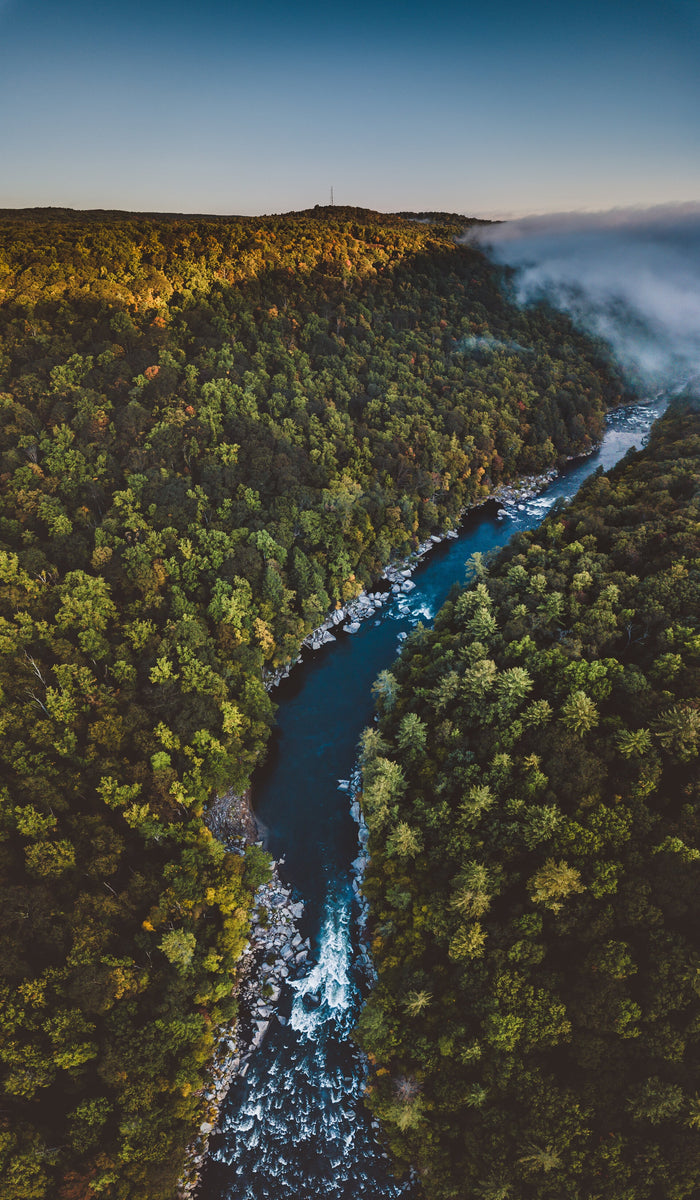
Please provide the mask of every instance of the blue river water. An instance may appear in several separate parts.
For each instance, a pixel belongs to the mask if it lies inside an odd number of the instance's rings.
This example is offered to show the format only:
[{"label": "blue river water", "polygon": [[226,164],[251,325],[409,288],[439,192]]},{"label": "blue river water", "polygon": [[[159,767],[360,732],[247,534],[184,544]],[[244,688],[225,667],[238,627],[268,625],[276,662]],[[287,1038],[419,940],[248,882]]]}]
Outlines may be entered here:
[{"label": "blue river water", "polygon": [[[278,1006],[285,1025],[274,1020],[244,1079],[236,1079],[224,1105],[219,1133],[214,1135],[199,1194],[205,1200],[387,1200],[412,1194],[411,1181],[394,1177],[378,1131],[362,1101],[365,1072],[363,1060],[351,1038],[367,983],[359,964],[358,910],[351,886],[351,864],[358,854],[358,825],[351,819],[349,798],[337,785],[352,774],[359,736],[373,716],[372,684],[379,672],[393,663],[403,639],[420,621],[429,625],[454,583],[464,581],[466,560],[476,552],[487,553],[505,544],[513,533],[537,526],[557,500],[570,500],[584,479],[601,466],[607,470],[633,446],[640,447],[667,400],[659,399],[612,413],[600,451],[573,464],[538,497],[507,509],[509,516],[498,518],[498,504],[490,502],[466,516],[457,539],[443,541],[414,572],[415,590],[390,601],[354,635],[339,634],[337,642],[304,654],[304,663],[276,690],[279,712],[267,759],[254,780],[254,810],[267,831],[266,844],[275,858],[285,858],[281,875],[306,905],[301,932],[312,939],[312,956],[303,978],[285,989]],[[314,1007],[305,1005],[304,996],[314,996]]]}]

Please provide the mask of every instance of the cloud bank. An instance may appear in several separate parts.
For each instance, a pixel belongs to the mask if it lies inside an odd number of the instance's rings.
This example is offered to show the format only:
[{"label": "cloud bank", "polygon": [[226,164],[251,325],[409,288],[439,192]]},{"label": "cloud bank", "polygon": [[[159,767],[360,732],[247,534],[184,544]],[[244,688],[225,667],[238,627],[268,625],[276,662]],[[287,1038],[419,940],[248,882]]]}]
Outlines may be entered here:
[{"label": "cloud bank", "polygon": [[498,261],[516,267],[514,285],[518,302],[525,304],[545,300],[569,313],[581,327],[607,340],[631,380],[646,389],[677,388],[700,377],[700,204],[686,204],[642,210],[617,210],[595,214],[565,213],[515,220],[472,233],[468,240],[477,240]]}]

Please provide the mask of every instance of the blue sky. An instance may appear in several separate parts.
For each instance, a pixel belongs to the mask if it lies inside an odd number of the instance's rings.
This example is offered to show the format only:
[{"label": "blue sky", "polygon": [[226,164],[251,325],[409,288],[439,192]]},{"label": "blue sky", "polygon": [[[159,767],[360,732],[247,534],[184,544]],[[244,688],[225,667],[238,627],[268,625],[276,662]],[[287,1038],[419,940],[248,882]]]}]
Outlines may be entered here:
[{"label": "blue sky", "polygon": [[242,3],[76,0],[0,0],[0,206],[43,205],[232,213],[276,212],[327,202],[332,184],[336,201],[381,209],[449,209],[485,216],[700,200],[700,0],[668,0],[664,3],[524,0],[520,3],[371,3]]}]

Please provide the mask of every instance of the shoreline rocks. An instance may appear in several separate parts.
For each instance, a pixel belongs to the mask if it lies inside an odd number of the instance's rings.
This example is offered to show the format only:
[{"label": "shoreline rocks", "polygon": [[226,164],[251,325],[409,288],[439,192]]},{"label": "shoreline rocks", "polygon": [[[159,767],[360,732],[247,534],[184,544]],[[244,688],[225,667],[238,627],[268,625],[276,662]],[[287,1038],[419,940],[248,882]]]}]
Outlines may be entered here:
[{"label": "shoreline rocks", "polygon": [[[509,515],[503,505],[520,506],[540,493],[561,474],[555,467],[540,474],[522,477],[516,482],[497,485],[489,495],[461,510],[457,517],[458,528],[448,530],[441,534],[432,534],[404,559],[386,565],[380,579],[390,587],[372,592],[362,591],[356,598],[331,611],[322,624],[310,632],[302,642],[302,646],[315,651],[336,640],[336,632],[352,634],[359,632],[362,622],[375,616],[387,601],[402,593],[407,594],[417,585],[409,578],[427,553],[447,539],[453,540],[459,537],[458,527],[470,513],[490,502],[495,502],[501,506],[498,515]],[[267,691],[271,691],[290,675],[292,669],[303,662],[301,654],[285,665],[265,674],[264,685]],[[594,453],[596,446],[587,453]]]},{"label": "shoreline rocks", "polygon": [[[297,925],[303,915],[304,905],[282,881],[278,873],[283,859],[271,862],[271,880],[256,891],[252,908],[249,939],[232,982],[232,992],[237,997],[239,1009],[237,1018],[219,1029],[209,1069],[209,1079],[203,1094],[202,1121],[188,1149],[185,1168],[177,1187],[177,1197],[186,1200],[194,1196],[199,1185],[201,1172],[208,1150],[210,1135],[217,1130],[223,1103],[235,1079],[245,1079],[252,1056],[262,1043],[273,1020],[286,1023],[276,1010],[284,985],[303,970],[310,951],[309,939],[303,939]],[[213,801],[206,816],[207,825],[232,853],[243,854],[249,844],[261,845],[259,824],[252,809],[249,789],[241,795],[229,792]]]},{"label": "shoreline rocks", "polygon": [[362,970],[371,986],[376,980],[376,972],[371,959],[366,930],[369,913],[369,904],[362,891],[362,885],[369,858],[367,847],[369,836],[369,831],[363,816],[359,799],[361,791],[361,773],[358,765],[353,770],[350,783],[350,816],[358,827],[358,853],[351,865],[352,887],[355,901],[358,907],[358,920],[359,950],[356,963]]},{"label": "shoreline rocks", "polygon": [[211,803],[204,817],[205,823],[216,838],[230,848],[240,849],[232,844],[242,840],[248,843],[255,843],[261,836],[261,828],[252,808],[251,788],[237,794],[232,789],[215,798]]}]

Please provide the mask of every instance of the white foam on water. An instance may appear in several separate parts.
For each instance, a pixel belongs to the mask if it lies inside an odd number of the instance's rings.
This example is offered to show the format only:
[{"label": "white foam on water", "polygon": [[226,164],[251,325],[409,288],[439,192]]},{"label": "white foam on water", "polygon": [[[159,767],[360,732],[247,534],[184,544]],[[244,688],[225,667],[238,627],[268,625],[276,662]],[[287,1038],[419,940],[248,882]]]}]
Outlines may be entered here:
[{"label": "white foam on water", "polygon": [[526,510],[529,515],[542,518],[555,502],[556,496],[541,496],[532,499],[527,503]]},{"label": "white foam on water", "polygon": [[211,1192],[205,1182],[202,1200],[334,1200],[396,1200],[407,1195],[409,1183],[391,1178],[382,1146],[377,1143],[375,1129],[362,1104],[367,1065],[348,1037],[356,1017],[360,996],[353,959],[354,950],[353,925],[355,910],[349,892],[336,893],[327,899],[318,946],[318,960],[303,978],[290,982],[294,997],[289,1025],[273,1033],[251,1062],[250,1071],[235,1091],[222,1116],[219,1135],[211,1149],[211,1157],[225,1172],[219,1188]]},{"label": "white foam on water", "polygon": [[327,1024],[329,1017],[334,1017],[337,1023],[349,1009],[352,993],[352,987],[349,976],[350,956],[350,915],[349,904],[345,902],[327,909],[320,940],[318,959],[307,976],[289,983],[295,993],[290,1022],[292,1029],[311,1038]]}]

